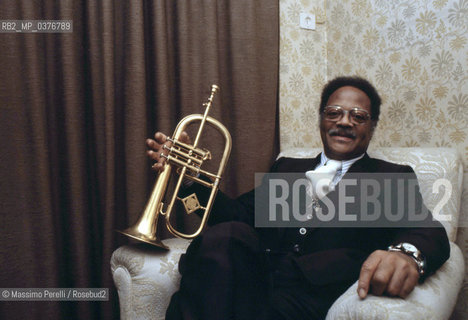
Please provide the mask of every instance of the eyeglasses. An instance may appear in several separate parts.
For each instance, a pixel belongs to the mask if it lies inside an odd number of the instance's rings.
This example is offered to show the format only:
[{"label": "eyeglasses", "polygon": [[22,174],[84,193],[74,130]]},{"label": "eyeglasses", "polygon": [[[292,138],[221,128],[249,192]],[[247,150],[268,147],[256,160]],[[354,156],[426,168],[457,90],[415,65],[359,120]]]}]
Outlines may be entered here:
[{"label": "eyeglasses", "polygon": [[370,119],[370,113],[365,110],[356,107],[350,110],[346,110],[339,106],[326,106],[323,112],[323,118],[326,120],[336,122],[340,121],[343,117],[345,115],[349,113],[351,122],[356,125],[362,125]]}]

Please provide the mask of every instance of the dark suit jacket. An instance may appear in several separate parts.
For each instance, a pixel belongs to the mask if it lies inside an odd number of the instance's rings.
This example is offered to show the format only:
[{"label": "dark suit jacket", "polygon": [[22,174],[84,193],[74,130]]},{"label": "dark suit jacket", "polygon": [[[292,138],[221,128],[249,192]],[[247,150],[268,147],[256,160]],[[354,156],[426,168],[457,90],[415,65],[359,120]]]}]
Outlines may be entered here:
[{"label": "dark suit jacket", "polygon": [[[294,252],[294,258],[295,262],[307,280],[313,285],[332,285],[336,283],[350,284],[358,279],[361,266],[369,254],[378,249],[386,250],[389,245],[404,242],[412,243],[425,255],[427,263],[426,276],[436,271],[449,258],[449,243],[445,230],[439,222],[435,221],[430,228],[308,228],[304,235],[299,233],[299,228],[257,228],[263,247],[272,250]],[[231,199],[219,191],[209,220],[209,224],[235,220],[254,225],[255,206],[254,189],[235,199]],[[350,173],[407,173],[415,175],[410,166],[403,166],[376,159],[371,158],[366,154],[363,158],[354,163],[343,178]],[[304,173],[315,168],[320,160],[320,155],[312,159],[282,158],[278,159],[271,168],[271,172],[297,172]]]}]

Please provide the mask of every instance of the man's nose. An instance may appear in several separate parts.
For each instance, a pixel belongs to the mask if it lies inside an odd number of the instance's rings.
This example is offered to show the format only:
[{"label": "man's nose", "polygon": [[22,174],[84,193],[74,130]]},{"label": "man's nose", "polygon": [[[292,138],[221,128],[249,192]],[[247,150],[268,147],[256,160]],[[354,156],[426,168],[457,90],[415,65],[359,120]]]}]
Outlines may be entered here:
[{"label": "man's nose", "polygon": [[344,113],[340,120],[337,121],[337,125],[346,126],[353,126],[353,123],[351,121],[351,117],[350,112],[344,112]]}]

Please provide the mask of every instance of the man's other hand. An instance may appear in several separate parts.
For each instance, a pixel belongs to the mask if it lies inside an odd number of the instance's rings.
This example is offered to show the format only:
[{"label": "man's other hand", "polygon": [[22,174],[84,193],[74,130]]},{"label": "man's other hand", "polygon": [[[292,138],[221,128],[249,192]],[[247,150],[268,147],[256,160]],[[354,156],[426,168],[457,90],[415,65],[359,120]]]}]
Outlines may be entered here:
[{"label": "man's other hand", "polygon": [[[166,135],[160,132],[156,132],[153,139],[147,139],[146,144],[148,148],[147,154],[149,158],[156,162],[152,165],[152,169],[158,171],[162,170],[167,158],[162,157],[161,154],[162,153],[166,155],[170,152],[166,149],[164,149],[164,144],[168,147],[172,147],[172,142],[168,141]],[[189,144],[191,143],[190,138],[185,131],[181,133],[179,140],[184,143]]]},{"label": "man's other hand", "polygon": [[410,294],[418,282],[419,276],[416,262],[409,256],[400,252],[393,252],[377,250],[370,255],[363,264],[361,268],[357,291],[360,298],[364,299],[370,291],[374,295],[379,296],[383,294],[387,294],[391,296],[398,296],[404,298]]}]

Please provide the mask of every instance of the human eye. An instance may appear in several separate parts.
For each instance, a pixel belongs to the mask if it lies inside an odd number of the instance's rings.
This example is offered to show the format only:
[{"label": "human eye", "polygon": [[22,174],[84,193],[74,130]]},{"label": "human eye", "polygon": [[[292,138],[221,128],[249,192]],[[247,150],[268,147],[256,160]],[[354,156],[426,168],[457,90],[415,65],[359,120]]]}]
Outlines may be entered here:
[{"label": "human eye", "polygon": [[326,111],[325,109],[325,114],[327,118],[331,119],[335,119],[339,118],[342,114],[342,111],[340,107],[332,106],[331,107],[327,107]]},{"label": "human eye", "polygon": [[351,113],[352,118],[358,123],[362,123],[366,122],[369,116],[368,115],[366,112],[358,110],[352,110]]}]

